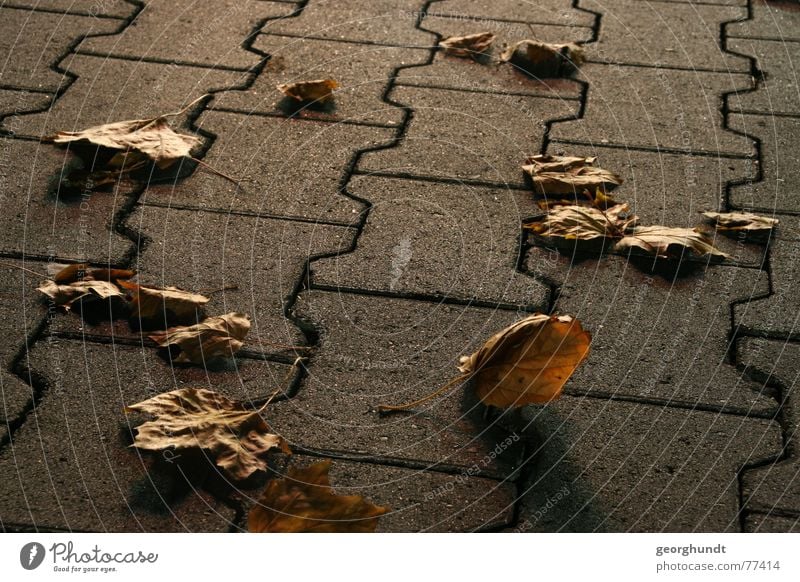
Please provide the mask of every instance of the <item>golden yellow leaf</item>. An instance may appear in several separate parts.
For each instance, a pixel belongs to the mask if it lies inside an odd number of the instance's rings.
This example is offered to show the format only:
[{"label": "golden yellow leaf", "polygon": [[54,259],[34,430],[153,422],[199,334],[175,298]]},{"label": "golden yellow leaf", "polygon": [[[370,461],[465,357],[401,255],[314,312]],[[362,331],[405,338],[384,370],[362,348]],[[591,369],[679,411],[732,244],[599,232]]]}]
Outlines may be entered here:
[{"label": "golden yellow leaf", "polygon": [[519,321],[494,335],[477,351],[469,357],[463,357],[459,371],[474,377],[477,395],[485,404],[505,408],[549,402],[560,395],[564,385],[579,365],[588,355],[591,338],[589,332],[584,330],[579,321],[569,316],[550,316],[543,314],[536,314]]},{"label": "golden yellow leaf", "polygon": [[625,236],[616,243],[615,250],[622,251],[633,249],[637,249],[662,258],[679,258],[685,253],[701,257],[708,256],[715,258],[725,258],[729,256],[715,247],[713,243],[706,234],[696,229],[676,228],[661,226],[639,226],[628,231]]},{"label": "golden yellow leaf", "polygon": [[170,328],[165,331],[154,333],[148,336],[162,347],[178,346],[181,352],[172,360],[177,363],[191,363],[201,365],[211,360],[219,358],[231,358],[243,345],[243,341],[250,329],[250,320],[246,314],[233,312],[220,316],[208,318],[201,323],[189,326],[179,326]]},{"label": "golden yellow leaf", "polygon": [[160,288],[145,287],[132,282],[124,281],[119,281],[118,284],[130,292],[132,311],[131,316],[145,318],[163,317],[168,311],[181,319],[194,318],[201,307],[209,302],[209,298],[202,295],[184,291],[174,287]]},{"label": "golden yellow leaf", "polygon": [[206,451],[229,476],[237,480],[245,479],[256,471],[268,469],[263,455],[273,449],[279,449],[286,453],[291,453],[286,441],[278,435],[274,434],[261,416],[261,411],[246,408],[243,404],[208,389],[184,388],[159,395],[139,403],[126,407],[126,412],[141,412],[156,416],[156,420],[148,421],[138,427],[137,435],[132,446],[145,450],[158,451],[169,448],[182,449],[198,448]]},{"label": "golden yellow leaf", "polygon": [[623,183],[623,179],[612,172],[594,165],[596,158],[568,157],[545,155],[535,155],[528,158],[522,168],[531,178],[535,192],[540,195],[549,195],[556,196],[569,195],[574,196],[585,190],[591,192],[610,190]]},{"label": "golden yellow leaf", "polygon": [[337,81],[330,79],[321,79],[319,80],[305,81],[278,85],[277,88],[285,95],[298,101],[325,103],[334,98],[333,91],[339,87]]},{"label": "golden yellow leaf", "polygon": [[446,54],[462,57],[477,57],[484,53],[491,45],[495,39],[495,35],[489,32],[475,34],[464,36],[451,36],[440,41],[439,46],[444,48]]},{"label": "golden yellow leaf", "polygon": [[510,62],[518,68],[535,77],[548,78],[567,76],[583,63],[585,59],[583,48],[573,43],[559,44],[546,43],[532,40],[522,40],[506,48],[501,54],[500,62]]},{"label": "golden yellow leaf", "polygon": [[311,532],[344,533],[374,532],[377,526],[378,518],[388,512],[388,508],[377,506],[356,495],[338,495],[333,492],[329,480],[330,461],[323,461],[301,469],[291,468],[286,477],[269,481],[256,506],[251,509],[248,516],[248,528],[250,532],[263,533],[288,533]]},{"label": "golden yellow leaf", "polygon": [[88,280],[76,281],[66,285],[60,285],[54,281],[48,280],[40,284],[37,290],[47,296],[57,305],[69,311],[74,303],[88,299],[97,300],[108,300],[117,297],[124,300],[124,295],[118,287],[109,281],[95,280]]}]

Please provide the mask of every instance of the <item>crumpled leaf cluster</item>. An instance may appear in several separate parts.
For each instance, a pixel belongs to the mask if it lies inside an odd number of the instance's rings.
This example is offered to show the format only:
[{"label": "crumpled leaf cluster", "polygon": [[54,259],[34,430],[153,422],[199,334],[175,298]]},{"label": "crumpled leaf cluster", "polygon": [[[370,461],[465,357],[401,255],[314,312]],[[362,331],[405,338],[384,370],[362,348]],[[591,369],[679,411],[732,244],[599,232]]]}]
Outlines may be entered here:
[{"label": "crumpled leaf cluster", "polygon": [[210,317],[202,322],[191,326],[177,326],[148,336],[161,347],[169,347],[176,346],[180,348],[180,352],[172,359],[176,363],[204,364],[211,360],[223,358],[231,358],[244,344],[244,340],[251,328],[250,319],[246,314],[234,312],[220,316]]}]

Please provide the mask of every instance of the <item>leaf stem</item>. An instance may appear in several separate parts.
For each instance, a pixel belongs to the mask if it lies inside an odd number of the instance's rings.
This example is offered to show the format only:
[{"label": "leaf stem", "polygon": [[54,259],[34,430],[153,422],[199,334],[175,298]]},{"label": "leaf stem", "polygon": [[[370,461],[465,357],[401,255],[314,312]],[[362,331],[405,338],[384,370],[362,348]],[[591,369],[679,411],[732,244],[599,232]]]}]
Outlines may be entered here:
[{"label": "leaf stem", "polygon": [[299,363],[305,359],[301,357],[297,357],[278,388],[271,394],[267,400],[256,412],[259,414],[263,412],[272,401],[279,393],[283,392],[285,388],[288,388],[288,383],[295,372]]},{"label": "leaf stem", "polygon": [[393,412],[406,410],[428,401],[445,392],[457,384],[470,378],[473,374],[471,372],[457,376],[435,391],[419,399],[412,402],[400,405],[379,405],[377,409],[379,413]]}]

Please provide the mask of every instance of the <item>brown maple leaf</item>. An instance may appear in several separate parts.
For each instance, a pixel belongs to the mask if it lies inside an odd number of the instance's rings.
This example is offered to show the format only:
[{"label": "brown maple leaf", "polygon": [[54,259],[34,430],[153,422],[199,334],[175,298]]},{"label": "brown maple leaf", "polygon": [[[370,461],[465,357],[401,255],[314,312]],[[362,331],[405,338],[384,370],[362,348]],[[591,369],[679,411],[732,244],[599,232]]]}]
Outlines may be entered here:
[{"label": "brown maple leaf", "polygon": [[37,290],[52,300],[55,304],[67,311],[71,310],[74,303],[88,301],[105,301],[115,298],[124,299],[124,295],[118,287],[109,281],[97,280],[85,280],[75,281],[66,285],[60,285],[54,281],[48,280],[40,284]]},{"label": "brown maple leaf", "polygon": [[201,323],[189,326],[177,326],[148,336],[160,346],[165,347],[176,346],[180,348],[180,353],[172,360],[177,363],[191,363],[201,365],[209,361],[219,358],[231,358],[243,345],[243,341],[250,329],[250,320],[246,314],[233,312],[220,316],[207,318]]},{"label": "brown maple leaf", "polygon": [[180,319],[194,319],[199,311],[210,299],[202,295],[184,291],[174,287],[158,288],[142,286],[132,282],[124,281],[118,281],[119,285],[130,293],[132,310],[131,316],[135,318],[139,317],[146,319],[164,316],[168,311]]},{"label": "brown maple leaf", "polygon": [[618,204],[605,211],[596,208],[573,205],[553,206],[544,217],[523,225],[538,235],[558,242],[562,240],[596,242],[607,239],[616,240],[622,238],[626,230],[633,226],[638,220],[637,216],[630,214],[629,204]]},{"label": "brown maple leaf", "polygon": [[231,477],[236,480],[245,479],[255,472],[268,469],[263,455],[273,449],[278,449],[288,454],[292,453],[285,440],[278,435],[274,434],[261,416],[261,410],[248,409],[241,403],[210,390],[199,388],[184,388],[159,395],[127,407],[125,412],[141,412],[156,416],[155,420],[148,421],[138,427],[137,434],[132,446],[143,450],[160,451],[168,448],[183,449],[202,449]]},{"label": "brown maple leaf", "polygon": [[616,242],[615,250],[619,252],[634,249],[665,259],[680,259],[684,253],[701,257],[707,256],[716,259],[727,258],[728,255],[716,248],[710,238],[704,233],[697,229],[677,228],[661,226],[637,226],[627,232],[625,236]]},{"label": "brown maple leaf", "polygon": [[290,468],[286,477],[269,481],[258,502],[250,511],[248,517],[248,531],[260,533],[270,532],[277,533],[316,532],[341,533],[374,532],[377,526],[378,518],[388,512],[388,508],[375,505],[356,495],[338,495],[333,492],[329,479],[330,461],[323,461],[302,469]]},{"label": "brown maple leaf", "polygon": [[528,158],[522,168],[524,172],[530,176],[536,194],[550,196],[576,195],[586,191],[590,193],[598,191],[603,192],[610,190],[623,183],[623,179],[612,172],[594,165],[597,158],[591,157],[583,157],[540,155],[535,155]]},{"label": "brown maple leaf", "polygon": [[506,48],[501,54],[500,62],[510,62],[518,68],[535,77],[542,78],[549,78],[567,76],[583,63],[585,59],[583,48],[573,43],[559,44],[546,43],[532,40],[522,40]]},{"label": "brown maple leaf", "polygon": [[774,229],[779,223],[780,220],[745,212],[722,213],[716,212],[702,212],[703,216],[715,225],[717,230],[725,233],[742,234],[747,238],[757,241],[768,240]]}]

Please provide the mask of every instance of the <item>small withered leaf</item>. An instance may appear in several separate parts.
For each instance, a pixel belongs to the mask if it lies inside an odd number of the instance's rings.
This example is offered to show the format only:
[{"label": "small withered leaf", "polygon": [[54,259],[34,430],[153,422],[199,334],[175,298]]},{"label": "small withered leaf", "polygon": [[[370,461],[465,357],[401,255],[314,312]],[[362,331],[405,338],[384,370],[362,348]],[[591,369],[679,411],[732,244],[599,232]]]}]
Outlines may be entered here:
[{"label": "small withered leaf", "polygon": [[378,523],[378,518],[388,512],[388,508],[375,505],[357,495],[338,495],[333,492],[329,479],[330,461],[323,461],[304,468],[290,468],[286,477],[269,481],[258,502],[250,511],[248,517],[248,531],[258,533],[298,533],[303,532],[334,533],[345,533],[374,532]]},{"label": "small withered leaf", "polygon": [[320,80],[304,81],[292,83],[281,84],[277,86],[278,90],[288,97],[303,102],[313,102],[324,103],[333,99],[334,97],[333,91],[339,87],[338,82],[332,79],[318,79]]},{"label": "small withered leaf", "polygon": [[547,155],[535,155],[528,158],[522,168],[524,172],[530,176],[536,194],[550,196],[575,195],[587,190],[590,194],[597,191],[608,191],[623,183],[623,179],[614,173],[594,165],[596,158],[592,157],[567,157]]},{"label": "small withered leaf", "polygon": [[142,286],[132,282],[124,281],[119,281],[118,285],[127,290],[131,296],[132,317],[151,318],[162,316],[169,312],[180,318],[193,317],[201,307],[208,303],[210,299],[202,295],[185,291],[174,287],[158,288]]},{"label": "small withered leaf", "polygon": [[443,48],[446,54],[454,56],[465,57],[476,57],[486,52],[495,39],[495,35],[489,32],[485,32],[476,34],[464,36],[451,36],[440,41],[439,46]]},{"label": "small withered leaf", "polygon": [[717,212],[702,212],[703,216],[715,225],[717,230],[722,231],[732,231],[761,236],[768,236],[779,223],[778,219],[758,215],[750,213],[742,212],[721,213]]},{"label": "small withered leaf", "polygon": [[549,78],[567,76],[583,63],[585,59],[584,49],[574,43],[556,44],[546,43],[533,40],[522,40],[506,48],[501,54],[500,62],[510,62],[518,68],[533,76],[541,78]]},{"label": "small withered leaf", "polygon": [[477,395],[485,404],[503,408],[545,403],[559,397],[566,382],[589,353],[591,338],[589,332],[583,329],[580,322],[570,316],[551,316],[543,314],[535,314],[519,321],[492,336],[480,349],[468,357],[462,357],[460,371],[473,377]]},{"label": "small withered leaf", "polygon": [[696,229],[679,228],[660,226],[638,226],[628,231],[625,236],[616,242],[615,251],[622,251],[636,249],[660,258],[671,259],[678,259],[685,253],[700,257],[710,257],[716,259],[728,258],[728,255],[716,248],[710,238],[704,233]]},{"label": "small withered leaf", "polygon": [[55,304],[69,311],[74,303],[88,299],[107,300],[114,298],[124,299],[122,291],[114,284],[108,281],[98,280],[87,280],[75,281],[69,284],[61,285],[50,279],[41,283],[37,290],[52,300]]},{"label": "small withered leaf", "polygon": [[198,324],[187,326],[176,326],[160,332],[154,333],[148,336],[161,347],[178,346],[181,352],[172,360],[177,363],[188,363],[202,365],[209,361],[220,358],[231,358],[243,346],[243,342],[250,329],[250,320],[246,314],[233,312],[220,316],[210,317]]},{"label": "small withered leaf", "polygon": [[[58,264],[51,265],[57,270],[53,276],[53,281],[58,284],[68,284],[77,281],[85,281],[92,280],[113,282],[114,281],[130,279],[136,275],[135,271],[126,269],[102,268],[94,268],[89,265],[84,263],[79,264],[57,265]],[[51,272],[51,266],[47,268]]]},{"label": "small withered leaf", "polygon": [[273,449],[278,449],[288,454],[292,453],[285,441],[280,435],[272,434],[270,428],[261,416],[260,411],[246,408],[244,404],[230,399],[213,391],[200,388],[184,388],[159,395],[127,407],[125,412],[139,412],[157,416],[155,420],[148,421],[138,427],[133,446],[143,450],[158,451],[169,448],[182,449],[198,448],[206,451],[229,476],[236,480],[245,479],[255,472],[268,469],[263,455]]}]

